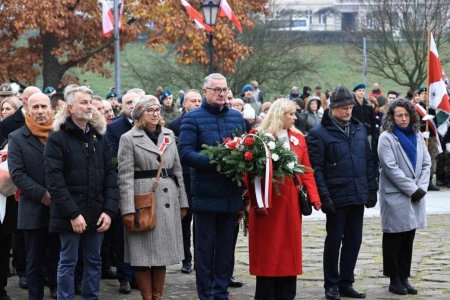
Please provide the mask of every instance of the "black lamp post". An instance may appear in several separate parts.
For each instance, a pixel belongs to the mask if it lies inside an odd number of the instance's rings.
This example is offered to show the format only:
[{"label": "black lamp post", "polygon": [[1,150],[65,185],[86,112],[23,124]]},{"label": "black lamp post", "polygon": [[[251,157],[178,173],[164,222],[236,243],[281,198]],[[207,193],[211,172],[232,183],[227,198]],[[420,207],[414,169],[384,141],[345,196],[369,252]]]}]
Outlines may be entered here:
[{"label": "black lamp post", "polygon": [[[220,6],[220,0],[204,0],[201,5],[203,15],[206,25],[213,27],[216,25],[218,11]],[[212,32],[209,32],[208,35],[209,61],[209,74],[214,73],[214,53],[213,40],[214,36]]]}]

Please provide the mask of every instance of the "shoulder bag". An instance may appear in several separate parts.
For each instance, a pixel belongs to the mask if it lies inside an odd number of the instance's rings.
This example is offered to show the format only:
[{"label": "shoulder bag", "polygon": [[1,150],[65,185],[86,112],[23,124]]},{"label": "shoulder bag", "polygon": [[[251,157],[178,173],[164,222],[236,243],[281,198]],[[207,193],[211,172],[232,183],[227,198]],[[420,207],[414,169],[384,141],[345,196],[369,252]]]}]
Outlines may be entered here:
[{"label": "shoulder bag", "polygon": [[161,156],[160,165],[157,172],[155,181],[150,192],[143,194],[136,194],[134,197],[135,210],[134,217],[134,222],[131,228],[127,228],[131,232],[141,232],[150,231],[154,229],[156,225],[156,196],[155,192],[159,184],[160,177],[163,164],[163,153]]},{"label": "shoulder bag", "polygon": [[312,205],[310,204],[306,189],[304,185],[300,186],[300,182],[299,182],[297,177],[295,176],[293,177],[294,183],[298,189],[298,198],[300,209],[301,214],[305,216],[308,216],[312,214]]}]

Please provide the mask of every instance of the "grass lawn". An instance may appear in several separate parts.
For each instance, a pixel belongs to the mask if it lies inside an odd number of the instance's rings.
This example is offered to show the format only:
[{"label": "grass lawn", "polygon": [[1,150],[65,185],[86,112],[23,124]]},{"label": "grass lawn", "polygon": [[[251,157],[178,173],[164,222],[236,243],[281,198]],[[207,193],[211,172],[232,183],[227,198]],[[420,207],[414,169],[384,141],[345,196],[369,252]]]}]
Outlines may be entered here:
[{"label": "grass lawn", "polygon": [[[316,72],[304,74],[301,80],[293,77],[289,86],[301,86],[308,85],[313,88],[317,85],[322,86],[323,91],[328,88],[332,88],[341,83],[351,90],[355,84],[363,81],[361,64],[362,54],[356,53],[345,45],[312,45],[303,47],[299,49],[299,55],[313,55],[315,63],[315,68]],[[139,65],[143,65],[147,66],[148,72],[158,72],[158,65],[152,65],[148,58],[148,54],[150,50],[145,48],[143,44],[139,43],[135,43],[127,46],[122,55],[122,89],[125,90],[134,87],[144,88],[147,93],[154,93],[155,88],[164,83],[158,82],[152,82],[143,87],[145,81],[133,74],[133,68],[128,64],[127,60]],[[105,96],[110,88],[114,85],[114,77],[106,78],[91,72],[81,73],[79,69],[73,69],[70,73],[80,77],[80,83],[88,85],[97,93],[102,96]],[[391,89],[396,90],[404,94],[407,89],[391,81],[369,73],[367,73],[368,90],[371,90],[373,82],[379,82],[382,89],[386,92]],[[269,98],[280,92],[268,87],[261,85],[260,87]],[[175,91],[188,88],[178,84],[170,83],[165,85]],[[441,57],[447,58],[450,53],[448,43],[444,49],[440,49]],[[176,68],[190,68],[189,66],[179,65]],[[450,70],[450,64],[446,64],[443,68]],[[108,68],[113,72],[113,66],[109,64]],[[290,90],[285,90],[282,94],[287,95]],[[372,64],[368,61],[369,68]]]}]

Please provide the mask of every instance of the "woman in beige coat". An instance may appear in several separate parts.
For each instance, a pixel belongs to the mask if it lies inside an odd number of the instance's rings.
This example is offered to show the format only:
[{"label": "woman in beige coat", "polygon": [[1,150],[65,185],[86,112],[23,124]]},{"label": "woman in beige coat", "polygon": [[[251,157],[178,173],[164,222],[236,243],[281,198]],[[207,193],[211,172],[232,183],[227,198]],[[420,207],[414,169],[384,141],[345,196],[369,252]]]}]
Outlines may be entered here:
[{"label": "woman in beige coat", "polygon": [[150,192],[154,180],[160,163],[161,151],[163,151],[164,158],[160,181],[156,193],[156,227],[151,231],[137,233],[125,230],[124,252],[126,261],[134,267],[136,279],[143,299],[161,299],[164,285],[166,266],[179,263],[184,257],[182,238],[181,219],[185,215],[188,204],[185,192],[181,167],[173,132],[161,126],[160,107],[159,101],[154,97],[150,97],[135,104],[131,115],[135,123],[133,128],[122,136],[119,143],[118,160],[118,178],[120,190],[121,208],[125,228],[134,223],[134,195]]}]

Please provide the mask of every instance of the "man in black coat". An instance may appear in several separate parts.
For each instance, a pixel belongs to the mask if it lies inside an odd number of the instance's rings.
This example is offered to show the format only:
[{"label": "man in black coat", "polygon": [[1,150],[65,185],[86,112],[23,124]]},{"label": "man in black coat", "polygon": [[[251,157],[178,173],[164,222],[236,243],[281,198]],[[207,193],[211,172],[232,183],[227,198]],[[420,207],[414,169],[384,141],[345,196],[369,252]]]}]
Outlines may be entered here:
[{"label": "man in black coat", "polygon": [[63,108],[54,123],[53,131],[48,138],[44,152],[44,163],[47,186],[52,200],[50,214],[50,231],[60,233],[61,248],[58,269],[58,280],[57,299],[73,299],[75,294],[74,289],[74,276],[75,268],[78,258],[78,249],[81,243],[84,265],[84,270],[81,291],[81,298],[86,299],[98,299],[101,275],[101,267],[102,261],[100,253],[104,232],[108,230],[112,218],[116,215],[118,208],[118,198],[117,175],[111,159],[111,149],[104,136],[106,129],[106,119],[97,110],[93,110],[92,101],[92,92],[89,88],[84,86],[71,85],[66,88],[64,93],[68,105]]},{"label": "man in black coat", "polygon": [[[47,95],[39,92],[32,95],[28,100],[28,106],[25,118],[25,125],[9,135],[8,160],[9,170],[14,183],[20,191],[20,197],[18,213],[18,229],[22,230],[25,238],[25,247],[27,259],[26,272],[28,287],[28,299],[43,299],[44,293],[44,267],[48,278],[48,283],[52,295],[56,298],[56,273],[58,257],[58,249],[59,241],[57,235],[48,233],[50,216],[49,208],[51,201],[50,195],[46,188],[45,177],[43,173],[44,166],[43,159],[43,153],[46,140],[52,128],[53,118],[50,101]],[[51,250],[48,257],[46,257],[47,248]]]},{"label": "man in black coat", "polygon": [[[133,280],[134,274],[130,265],[124,262],[124,257],[123,224],[121,214],[118,212],[112,223],[112,231],[108,233],[105,239],[105,243],[102,248],[102,258],[108,257],[108,251],[112,250],[111,244],[114,244],[116,252],[117,266],[117,277],[119,281],[119,292],[123,294],[127,294],[131,292],[131,288],[130,284]],[[120,139],[122,135],[130,130],[133,126],[133,122],[131,118],[131,113],[134,107],[135,102],[143,98],[144,94],[140,93],[138,89],[133,89],[122,96],[122,115],[115,119],[112,123],[107,126],[106,138],[112,150],[112,158],[113,164],[117,169],[117,156]],[[108,266],[104,264],[103,267],[103,273],[107,270]]]},{"label": "man in black coat", "polygon": [[[24,89],[21,99],[22,99],[22,106],[18,108],[16,112],[0,122],[0,148],[4,148],[8,141],[8,137],[10,133],[22,127],[25,123],[25,116],[28,100],[33,94],[40,92],[40,89],[34,86],[30,86]],[[24,237],[22,231],[14,229],[13,248],[13,263],[16,269],[16,271],[19,277],[19,287],[26,289],[27,287],[27,283],[25,274],[26,264]],[[16,229],[17,217],[17,203],[14,199],[14,196],[8,197],[9,210],[5,217],[13,224]]]},{"label": "man in black coat", "polygon": [[[186,114],[196,108],[200,107],[202,100],[202,96],[198,90],[188,90],[185,94],[183,102],[182,100],[183,113],[166,126],[167,128],[172,130],[178,139],[180,132],[181,123],[183,119]],[[192,272],[192,255],[190,249],[192,213],[189,210],[187,214],[182,220],[182,230],[183,236],[184,256],[185,258],[182,262],[183,265],[181,271],[183,273],[188,274]],[[183,172],[183,176],[187,197],[189,202],[189,206],[191,206],[191,191],[190,168],[182,163]]]},{"label": "man in black coat", "polygon": [[325,240],[323,265],[324,269],[325,293],[327,299],[340,299],[340,295],[353,298],[365,298],[365,293],[360,293],[353,289],[354,271],[362,239],[364,205],[369,208],[375,206],[377,199],[377,191],[378,187],[375,168],[373,164],[371,151],[365,128],[361,123],[352,117],[352,111],[355,104],[353,97],[349,90],[342,86],[338,86],[330,98],[330,109],[325,110],[321,123],[310,131],[307,138],[309,154],[322,204],[322,211],[326,213],[326,225],[327,235]]}]

